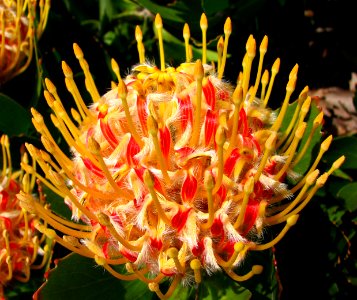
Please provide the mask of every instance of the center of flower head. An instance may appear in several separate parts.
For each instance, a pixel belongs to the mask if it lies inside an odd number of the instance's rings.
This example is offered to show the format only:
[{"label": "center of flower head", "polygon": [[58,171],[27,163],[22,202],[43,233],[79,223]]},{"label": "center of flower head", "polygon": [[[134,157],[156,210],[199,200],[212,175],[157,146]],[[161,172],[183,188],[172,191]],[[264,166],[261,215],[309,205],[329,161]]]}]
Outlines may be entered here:
[{"label": "center of flower head", "polygon": [[[79,45],[74,44],[74,51],[86,77],[86,86],[94,101],[90,109],[85,106],[73,78],[72,69],[63,62],[66,85],[78,107],[71,111],[77,127],[65,111],[53,83],[46,78],[45,98],[53,111],[52,120],[72,149],[73,159],[69,159],[58,146],[45,125],[42,116],[33,108],[33,122],[47,151],[51,153],[56,161],[31,145],[27,145],[28,150],[39,163],[50,182],[31,170],[50,188],[64,198],[71,209],[74,219],[81,219],[88,225],[72,224],[37,206],[37,212],[47,223],[63,232],[63,238],[43,225],[37,226],[43,232],[71,250],[93,258],[117,278],[142,280],[163,299],[169,298],[180,280],[201,282],[201,268],[209,274],[222,269],[234,280],[241,281],[261,272],[262,266],[254,266],[248,274],[239,277],[234,271],[249,250],[265,250],[277,243],[297,220],[298,214],[329,176],[344,161],[342,156],[329,171],[320,176],[316,166],[331,142],[332,137],[328,137],[321,145],[320,153],[311,167],[290,191],[284,180],[294,175],[292,169],[304,154],[323,118],[322,112],[315,118],[312,128],[307,129],[305,118],[310,109],[311,100],[306,87],[300,94],[290,124],[280,131],[297,78],[297,65],[291,70],[283,104],[278,115],[266,108],[280,63],[278,58],[272,67],[270,81],[267,69],[262,76],[263,59],[267,49],[267,36],[263,40],[259,49],[260,56],[256,79],[250,86],[252,62],[256,54],[256,41],[251,35],[247,41],[246,52],[236,88],[221,80],[224,71],[231,26],[229,17],[224,26],[225,37],[218,44],[218,69],[206,65],[206,40],[207,20],[204,14],[201,19],[202,39],[202,59],[192,63],[188,24],[183,31],[186,49],[186,62],[175,68],[165,66],[162,35],[162,21],[159,15],[155,19],[160,51],[160,68],[145,63],[144,48],[140,29],[136,28],[140,64],[134,67],[126,78],[121,78],[117,63],[113,59],[112,66],[119,82],[111,91],[100,97]],[[277,237],[266,244],[259,244],[263,227],[285,222],[285,227]],[[160,292],[159,283],[167,276],[175,278],[165,296]],[[109,264],[125,264],[130,275],[121,274],[112,269]],[[304,135],[307,142],[299,154],[295,154]],[[296,194],[293,202],[285,202],[284,198],[291,197]],[[259,89],[260,98],[256,97]]]}]

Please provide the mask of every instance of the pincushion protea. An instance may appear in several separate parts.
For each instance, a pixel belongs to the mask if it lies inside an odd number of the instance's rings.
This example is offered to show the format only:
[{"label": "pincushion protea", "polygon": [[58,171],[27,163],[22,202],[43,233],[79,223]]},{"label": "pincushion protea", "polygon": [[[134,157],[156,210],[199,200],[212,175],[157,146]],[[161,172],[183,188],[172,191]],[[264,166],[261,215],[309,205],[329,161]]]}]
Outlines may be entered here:
[{"label": "pincushion protea", "polygon": [[[183,33],[186,49],[186,61],[176,68],[165,66],[161,16],[157,15],[155,20],[160,50],[160,68],[146,63],[141,30],[137,26],[136,37],[140,62],[126,78],[121,78],[118,64],[112,59],[112,68],[118,79],[118,84],[112,84],[112,89],[104,95],[100,96],[80,47],[74,43],[74,52],[84,72],[86,87],[93,100],[93,106],[87,108],[75,83],[71,69],[66,63],[62,63],[67,88],[74,98],[76,109],[71,109],[71,116],[66,112],[54,85],[48,78],[44,95],[53,112],[51,119],[71,148],[73,158],[68,158],[56,143],[39,113],[33,108],[33,123],[40,134],[43,145],[51,155],[28,144],[27,149],[43,170],[45,177],[26,164],[22,166],[63,198],[72,211],[73,222],[60,218],[25,193],[18,194],[22,202],[36,212],[44,222],[36,224],[39,230],[74,252],[92,258],[117,278],[123,280],[140,279],[163,300],[169,298],[179,283],[201,283],[203,271],[208,274],[223,270],[234,280],[243,281],[262,271],[262,266],[254,265],[248,274],[238,275],[236,271],[248,252],[268,249],[274,246],[297,221],[299,213],[326,181],[329,175],[342,164],[344,157],[336,161],[328,172],[320,175],[316,167],[332,141],[332,135],[321,143],[319,154],[307,172],[300,177],[295,186],[288,187],[287,178],[294,175],[293,168],[304,156],[315,132],[320,129],[323,113],[318,114],[308,131],[306,121],[311,102],[307,87],[300,93],[292,119],[285,131],[280,131],[297,78],[297,65],[290,73],[283,104],[277,116],[266,107],[280,63],[278,58],[273,65],[270,78],[267,70],[262,74],[263,59],[267,49],[268,40],[265,36],[259,48],[260,57],[257,74],[251,89],[251,66],[256,53],[256,41],[251,35],[248,40],[243,65],[236,87],[222,80],[227,54],[228,40],[231,33],[231,22],[228,17],[224,27],[224,35],[218,43],[218,65],[216,69],[206,63],[206,41],[207,19],[203,13],[201,20],[202,38],[202,59],[192,63],[189,26],[185,25]],[[284,222],[286,227],[269,243],[261,243],[264,227]],[[167,278],[171,279],[169,288],[164,294],[159,287]],[[125,264],[127,273],[119,273],[111,266]],[[298,145],[304,136],[308,137],[300,152],[296,153]],[[45,224],[59,230],[59,234]],[[256,97],[259,89],[260,99]]]},{"label": "pincushion protea", "polygon": [[[34,45],[34,34],[38,39],[42,34],[46,26],[50,5],[50,0],[40,0],[37,4],[37,0],[0,0],[0,84],[23,72],[28,66],[32,58]],[[36,10],[39,10],[39,16],[36,20]]]},{"label": "pincushion protea", "polygon": [[[49,244],[41,248],[45,236],[40,236],[38,231],[34,227],[35,216],[27,211],[19,205],[19,201],[16,195],[21,189],[27,193],[31,193],[35,182],[35,177],[28,174],[22,170],[15,172],[12,171],[12,164],[11,160],[9,138],[5,135],[1,136],[2,157],[2,169],[0,175],[0,233],[1,231],[0,241],[0,299],[4,299],[4,287],[12,280],[16,280],[22,282],[27,282],[30,278],[30,269],[42,269],[48,260],[51,250]],[[28,164],[28,156],[26,152],[22,156],[23,163]],[[34,264],[39,254],[43,255],[38,264]]]}]

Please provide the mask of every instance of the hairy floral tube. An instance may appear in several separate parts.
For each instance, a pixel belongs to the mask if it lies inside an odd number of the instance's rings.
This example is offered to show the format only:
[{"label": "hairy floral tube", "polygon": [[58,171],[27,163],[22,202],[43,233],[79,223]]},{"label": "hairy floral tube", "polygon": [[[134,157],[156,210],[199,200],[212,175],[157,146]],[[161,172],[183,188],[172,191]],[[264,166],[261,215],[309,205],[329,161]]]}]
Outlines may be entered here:
[{"label": "hairy floral tube", "polygon": [[[47,78],[45,97],[53,112],[51,118],[72,150],[72,157],[67,157],[56,143],[40,114],[32,108],[33,123],[39,133],[46,152],[28,144],[27,149],[43,170],[39,173],[27,164],[22,167],[63,198],[72,211],[73,222],[63,219],[23,192],[19,195],[24,206],[31,207],[44,222],[36,225],[39,230],[74,252],[91,258],[120,280],[141,280],[162,299],[169,299],[178,284],[200,283],[204,275],[222,271],[236,281],[242,281],[262,272],[262,266],[254,264],[248,274],[239,275],[239,266],[249,251],[260,251],[273,247],[297,221],[300,212],[332,173],[344,162],[344,156],[337,160],[328,172],[321,174],[316,167],[332,141],[331,135],[320,144],[320,151],[305,174],[296,174],[293,169],[305,155],[313,135],[321,129],[323,113],[317,114],[312,127],[306,126],[311,104],[307,86],[297,97],[295,109],[288,126],[281,129],[295,88],[298,66],[292,69],[286,87],[286,94],[281,109],[276,113],[267,107],[281,60],[275,60],[270,73],[262,68],[267,50],[268,38],[264,37],[257,52],[254,36],[247,38],[246,51],[236,86],[222,80],[226,63],[228,42],[231,31],[231,20],[227,19],[224,26],[224,36],[218,42],[218,63],[216,67],[207,63],[206,37],[207,19],[203,13],[200,24],[202,31],[202,58],[193,62],[189,26],[185,24],[183,32],[186,51],[186,60],[177,68],[166,66],[162,34],[163,26],[160,15],[156,16],[155,25],[159,42],[160,67],[146,63],[142,32],[138,26],[135,33],[140,61],[125,78],[121,77],[118,64],[112,59],[112,68],[118,80],[106,94],[100,96],[80,47],[74,43],[74,52],[85,75],[86,87],[94,102],[89,108],[85,105],[75,82],[71,68],[63,61],[62,66],[67,88],[73,97],[75,106],[69,113],[65,109],[53,83]],[[263,228],[284,223],[282,231],[271,241],[262,244]],[[259,51],[259,61],[256,77],[252,76],[252,62]],[[112,266],[124,263],[127,271],[119,274]],[[170,288],[164,293],[159,285],[169,278]],[[306,146],[298,147],[305,136]]]}]

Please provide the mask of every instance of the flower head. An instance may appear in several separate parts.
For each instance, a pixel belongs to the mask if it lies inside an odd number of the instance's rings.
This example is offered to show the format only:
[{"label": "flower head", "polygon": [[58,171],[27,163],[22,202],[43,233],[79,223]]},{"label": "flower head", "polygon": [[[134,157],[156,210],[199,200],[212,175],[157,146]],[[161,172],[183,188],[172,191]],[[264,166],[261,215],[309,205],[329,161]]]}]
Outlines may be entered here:
[{"label": "flower head", "polygon": [[[0,84],[8,80],[24,71],[30,63],[32,58],[34,43],[34,34],[38,39],[42,34],[46,26],[50,5],[50,0],[40,0],[37,9],[37,1],[31,0],[27,1],[21,0],[0,0]],[[39,18],[36,20],[36,10],[39,9]]]},{"label": "flower head", "polygon": [[[235,280],[242,281],[262,271],[262,266],[254,265],[248,274],[238,275],[236,271],[248,252],[268,249],[275,245],[296,222],[300,212],[333,171],[344,161],[342,156],[328,172],[320,175],[316,167],[332,140],[331,136],[321,143],[320,153],[308,171],[295,179],[296,185],[287,185],[287,178],[294,176],[293,168],[302,159],[315,132],[320,129],[323,117],[322,111],[316,118],[312,128],[307,129],[306,116],[309,112],[311,100],[306,87],[298,97],[295,112],[287,128],[281,129],[291,96],[294,91],[297,78],[297,65],[291,71],[283,104],[277,115],[266,107],[280,63],[278,58],[273,65],[270,78],[268,71],[262,72],[264,56],[267,51],[268,38],[264,37],[259,49],[259,64],[256,77],[251,79],[252,62],[256,54],[256,40],[250,35],[246,46],[247,52],[243,60],[243,68],[236,87],[222,79],[227,57],[228,40],[231,33],[231,22],[228,17],[224,27],[224,37],[218,43],[218,69],[206,63],[206,42],[207,18],[202,14],[202,60],[192,61],[189,27],[185,24],[183,33],[186,49],[186,61],[176,68],[165,65],[161,17],[157,15],[155,21],[159,41],[160,67],[146,63],[140,28],[135,31],[140,61],[125,78],[121,78],[118,64],[112,59],[112,68],[118,79],[109,92],[100,97],[80,47],[74,43],[74,52],[84,72],[86,86],[94,101],[89,109],[85,106],[74,80],[72,71],[66,63],[62,64],[67,88],[73,97],[77,108],[71,110],[72,117],[66,112],[53,83],[46,78],[47,91],[43,94],[54,113],[50,117],[71,148],[73,159],[67,157],[54,140],[39,113],[33,108],[33,122],[49,155],[27,144],[30,154],[38,161],[47,179],[27,166],[27,170],[40,178],[42,182],[62,197],[71,209],[74,221],[81,220],[86,224],[71,223],[33,203],[39,215],[44,221],[62,232],[62,237],[44,225],[38,224],[39,229],[73,251],[94,259],[117,278],[125,280],[136,279],[142,280],[162,299],[168,298],[180,282],[201,283],[202,271],[209,274],[222,270]],[[261,243],[264,227],[284,222],[284,229],[269,243]],[[167,277],[173,278],[167,294],[161,293],[160,284]],[[117,273],[110,265],[126,264],[127,274]],[[307,137],[306,146],[297,154],[297,148],[303,137]]]},{"label": "flower head", "polygon": [[[12,171],[12,166],[9,145],[9,139],[4,134],[1,138],[2,158],[2,169],[0,173],[0,265],[0,298],[4,297],[4,288],[9,281],[14,280],[22,282],[27,282],[30,277],[30,268],[39,269],[43,267],[47,261],[50,252],[49,245],[42,249],[40,245],[45,237],[44,235],[42,240],[34,226],[36,217],[25,209],[20,206],[20,202],[16,195],[22,190],[29,195],[33,188],[35,178],[22,170],[15,172]],[[40,252],[43,257],[42,262],[38,265],[34,264]],[[28,164],[28,158],[27,153],[23,153],[22,161]]]}]

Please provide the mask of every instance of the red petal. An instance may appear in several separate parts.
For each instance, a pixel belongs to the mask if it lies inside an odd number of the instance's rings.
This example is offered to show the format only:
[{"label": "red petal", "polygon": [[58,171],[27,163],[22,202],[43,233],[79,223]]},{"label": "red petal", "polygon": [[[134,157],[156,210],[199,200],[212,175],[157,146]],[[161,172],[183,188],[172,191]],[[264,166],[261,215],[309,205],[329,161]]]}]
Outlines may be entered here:
[{"label": "red petal", "polygon": [[137,253],[133,252],[130,252],[123,249],[123,250],[120,251],[121,254],[125,257],[131,262],[135,262],[137,259]]},{"label": "red petal", "polygon": [[213,111],[215,109],[216,97],[215,93],[215,89],[213,85],[209,79],[206,79],[202,87],[203,92],[206,100],[206,102],[210,107]]},{"label": "red petal", "polygon": [[245,110],[242,108],[239,113],[239,118],[238,127],[242,135],[245,137],[249,135],[249,129],[248,125],[247,116]]},{"label": "red petal", "polygon": [[212,137],[212,135],[214,139],[214,134],[216,131],[217,127],[217,123],[218,119],[217,120],[217,115],[214,111],[210,110],[208,110],[206,114],[205,123],[205,145],[208,146]]},{"label": "red petal", "polygon": [[204,243],[203,239],[200,241],[199,241],[196,247],[192,248],[192,250],[191,250],[193,255],[197,257],[198,256],[199,256],[203,253],[204,249]]},{"label": "red petal", "polygon": [[2,194],[1,200],[1,204],[0,206],[2,211],[5,211],[8,203],[9,198],[9,194],[4,190],[2,191],[1,192],[1,196]]},{"label": "red petal", "polygon": [[220,204],[221,206],[224,201],[226,197],[227,193],[227,190],[226,189],[222,184],[217,192],[217,194],[220,198]]},{"label": "red petal", "polygon": [[150,236],[150,245],[154,248],[155,248],[160,251],[161,249],[163,244],[162,241],[156,238],[151,238]]},{"label": "red petal", "polygon": [[193,176],[188,172],[181,189],[181,195],[183,202],[191,202],[195,195],[197,190],[197,181],[195,177]]},{"label": "red petal", "polygon": [[12,231],[12,224],[11,219],[10,219],[6,217],[0,216],[0,220],[1,218],[3,223],[4,223],[5,227],[8,231]]}]

